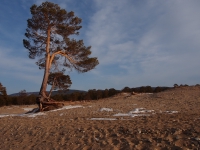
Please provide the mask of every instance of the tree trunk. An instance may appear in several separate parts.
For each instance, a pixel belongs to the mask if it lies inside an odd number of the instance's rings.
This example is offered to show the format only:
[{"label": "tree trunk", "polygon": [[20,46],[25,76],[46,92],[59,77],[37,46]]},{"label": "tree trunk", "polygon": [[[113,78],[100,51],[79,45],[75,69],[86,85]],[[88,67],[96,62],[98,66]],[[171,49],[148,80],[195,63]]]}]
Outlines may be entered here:
[{"label": "tree trunk", "polygon": [[42,84],[40,89],[39,96],[36,100],[36,101],[39,106],[39,111],[50,110],[57,108],[59,108],[63,106],[65,104],[58,102],[54,102],[56,101],[49,99],[51,98],[46,95],[47,84],[50,71],[51,62],[50,59],[51,58],[49,50],[50,46],[50,31],[51,33],[50,27],[47,32],[47,36],[46,49],[46,53],[45,68]]}]

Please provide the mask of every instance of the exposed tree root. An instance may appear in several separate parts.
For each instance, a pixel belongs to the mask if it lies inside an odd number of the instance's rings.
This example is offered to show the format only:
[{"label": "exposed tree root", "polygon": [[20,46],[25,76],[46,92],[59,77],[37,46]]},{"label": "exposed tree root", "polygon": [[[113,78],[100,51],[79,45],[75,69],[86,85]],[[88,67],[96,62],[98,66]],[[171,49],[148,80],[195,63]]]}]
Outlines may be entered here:
[{"label": "exposed tree root", "polygon": [[37,101],[36,99],[38,106],[39,104],[39,110],[40,112],[44,111],[48,111],[56,109],[61,108],[64,106],[64,103],[55,101],[55,100],[49,98],[45,98],[41,96],[37,97]]},{"label": "exposed tree root", "polygon": [[35,108],[25,113],[26,114],[35,113],[39,112],[39,109],[37,108]]},{"label": "exposed tree root", "polygon": [[42,105],[42,111],[47,111],[56,109],[61,108],[65,105],[64,104],[60,102],[43,102]]}]

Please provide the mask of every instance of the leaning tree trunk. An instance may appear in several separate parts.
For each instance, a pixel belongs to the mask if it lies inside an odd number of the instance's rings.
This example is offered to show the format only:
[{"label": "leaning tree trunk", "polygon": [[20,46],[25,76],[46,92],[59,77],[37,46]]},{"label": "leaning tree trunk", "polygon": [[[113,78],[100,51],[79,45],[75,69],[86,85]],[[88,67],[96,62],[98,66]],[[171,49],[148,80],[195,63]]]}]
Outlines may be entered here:
[{"label": "leaning tree trunk", "polygon": [[49,46],[50,40],[50,31],[52,30],[48,29],[47,34],[46,53],[45,68],[42,84],[40,90],[39,95],[36,100],[36,101],[39,106],[39,111],[43,111],[55,109],[59,108],[63,106],[64,106],[64,104],[59,102],[57,102],[52,99],[46,95],[47,84],[50,71],[51,65],[51,63],[50,58],[51,58],[49,50],[50,44]]},{"label": "leaning tree trunk", "polygon": [[[47,96],[46,87],[47,89],[47,84],[49,73],[49,69],[45,69],[43,80],[39,94],[39,97],[37,98],[37,102],[39,106],[39,111],[46,111],[54,109],[60,108],[64,106],[64,104],[60,102],[56,102],[56,101],[50,98],[50,95]],[[46,60],[48,60],[47,58]]]}]

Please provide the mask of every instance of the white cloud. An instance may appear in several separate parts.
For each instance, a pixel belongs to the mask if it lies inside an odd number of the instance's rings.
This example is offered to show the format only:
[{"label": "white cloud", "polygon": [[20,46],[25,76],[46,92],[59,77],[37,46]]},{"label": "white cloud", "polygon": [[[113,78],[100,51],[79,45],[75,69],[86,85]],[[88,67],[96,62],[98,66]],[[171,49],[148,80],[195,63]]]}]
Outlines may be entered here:
[{"label": "white cloud", "polygon": [[[191,84],[200,81],[195,79],[190,79],[194,76],[200,75],[200,72],[198,68],[200,52],[200,22],[199,18],[200,12],[199,8],[200,2],[196,1],[172,1],[160,2],[156,0],[154,1],[149,1],[145,3],[141,2],[125,1],[116,1],[113,3],[110,1],[95,1],[97,10],[91,19],[90,25],[87,34],[87,39],[92,46],[93,55],[98,57],[100,62],[99,70],[100,69],[99,77],[104,76],[104,80],[112,82],[114,84],[128,84],[134,86],[135,82],[138,85],[145,84],[162,85],[171,85],[175,82],[185,82]],[[105,68],[110,66],[112,63],[119,67],[116,75],[116,71],[111,75],[112,77],[106,75]],[[123,77],[121,73],[124,69],[125,74]]]}]

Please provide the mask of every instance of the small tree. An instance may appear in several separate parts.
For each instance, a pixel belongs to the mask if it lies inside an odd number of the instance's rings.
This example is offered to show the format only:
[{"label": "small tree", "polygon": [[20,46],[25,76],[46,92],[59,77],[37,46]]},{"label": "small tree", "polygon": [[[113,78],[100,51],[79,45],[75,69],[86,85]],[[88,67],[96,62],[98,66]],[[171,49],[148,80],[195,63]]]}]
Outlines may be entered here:
[{"label": "small tree", "polygon": [[148,93],[153,93],[153,90],[151,86],[146,86],[145,88],[145,92]]},{"label": "small tree", "polygon": [[158,86],[158,88],[157,86],[154,90],[155,93],[157,93],[162,91],[162,88]]},{"label": "small tree", "polygon": [[19,95],[17,99],[19,105],[23,105],[28,103],[28,99],[27,98],[28,94],[27,94],[26,90],[21,90],[19,93]]},{"label": "small tree", "polygon": [[50,73],[48,80],[48,84],[52,86],[51,87],[48,97],[50,99],[51,94],[53,90],[59,89],[62,90],[66,90],[70,87],[72,83],[69,76],[68,75],[64,75],[64,73],[62,72],[57,72],[53,73]]},{"label": "small tree", "polygon": [[174,88],[180,87],[178,85],[178,84],[174,84]]},{"label": "small tree", "polygon": [[110,88],[108,91],[108,93],[109,97],[110,97],[118,93],[118,91],[113,88]]},{"label": "small tree", "polygon": [[7,97],[6,87],[4,87],[0,82],[0,106],[2,106],[6,105]]},{"label": "small tree", "polygon": [[67,12],[66,10],[62,9],[56,4],[49,2],[45,2],[40,5],[41,6],[33,5],[30,9],[33,18],[27,20],[28,24],[25,35],[27,39],[23,40],[24,47],[29,50],[29,58],[33,59],[39,57],[38,61],[36,63],[40,69],[44,69],[44,74],[42,83],[37,101],[39,105],[40,111],[42,111],[44,107],[55,103],[49,101],[49,97],[46,95],[46,91],[48,80],[49,75],[51,71],[56,68],[57,70],[61,66],[67,67],[67,68],[71,69],[73,68],[79,72],[83,73],[95,68],[96,65],[98,65],[98,61],[96,57],[91,58],[87,57],[91,54],[91,48],[89,45],[88,47],[84,46],[83,40],[77,40],[73,38],[71,39],[68,37],[71,35],[77,35],[79,34],[78,30],[81,29],[80,22],[81,24],[81,19],[75,16],[74,17],[74,12]]},{"label": "small tree", "polygon": [[103,92],[103,98],[105,98],[109,97],[109,93],[108,89],[105,89]]},{"label": "small tree", "polygon": [[89,91],[88,89],[88,94],[89,94],[92,100],[96,100],[97,98],[95,97],[97,97],[96,93],[96,89],[90,89]]},{"label": "small tree", "polygon": [[131,89],[129,87],[125,87],[120,91],[125,92],[131,92]]},{"label": "small tree", "polygon": [[19,96],[22,97],[26,97],[27,95],[27,94],[26,90],[22,90],[19,92]]},{"label": "small tree", "polygon": [[101,99],[102,97],[102,90],[97,90],[97,99]]}]

